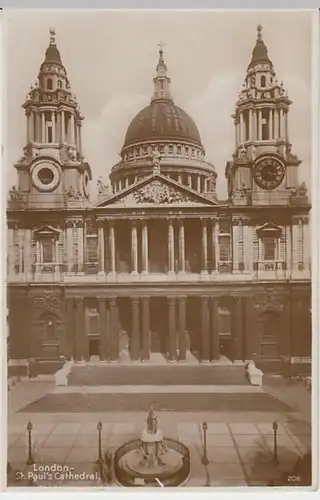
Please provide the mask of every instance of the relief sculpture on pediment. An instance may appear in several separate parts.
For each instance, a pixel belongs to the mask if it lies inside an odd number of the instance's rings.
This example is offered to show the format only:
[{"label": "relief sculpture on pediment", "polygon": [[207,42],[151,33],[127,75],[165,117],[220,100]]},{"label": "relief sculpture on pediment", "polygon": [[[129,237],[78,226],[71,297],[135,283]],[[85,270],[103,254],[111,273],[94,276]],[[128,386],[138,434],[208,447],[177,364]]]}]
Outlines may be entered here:
[{"label": "relief sculpture on pediment", "polygon": [[140,188],[140,189],[133,193],[133,200],[137,203],[143,203],[166,204],[180,203],[187,202],[192,202],[192,198],[177,191],[175,189],[165,185],[158,181],[154,181],[153,183],[147,185]]}]

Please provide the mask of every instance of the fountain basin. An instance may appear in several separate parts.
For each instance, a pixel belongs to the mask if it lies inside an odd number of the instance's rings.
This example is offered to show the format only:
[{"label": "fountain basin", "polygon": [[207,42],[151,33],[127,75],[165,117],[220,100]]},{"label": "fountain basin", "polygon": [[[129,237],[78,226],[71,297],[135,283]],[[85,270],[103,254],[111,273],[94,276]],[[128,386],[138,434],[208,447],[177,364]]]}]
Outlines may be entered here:
[{"label": "fountain basin", "polygon": [[114,458],[114,471],[116,480],[119,485],[126,486],[159,486],[157,479],[165,486],[180,486],[188,480],[190,473],[190,453],[188,448],[181,442],[163,437],[160,430],[160,434],[151,435],[147,433],[142,435],[142,439],[136,439],[128,442],[118,448],[115,453]]}]

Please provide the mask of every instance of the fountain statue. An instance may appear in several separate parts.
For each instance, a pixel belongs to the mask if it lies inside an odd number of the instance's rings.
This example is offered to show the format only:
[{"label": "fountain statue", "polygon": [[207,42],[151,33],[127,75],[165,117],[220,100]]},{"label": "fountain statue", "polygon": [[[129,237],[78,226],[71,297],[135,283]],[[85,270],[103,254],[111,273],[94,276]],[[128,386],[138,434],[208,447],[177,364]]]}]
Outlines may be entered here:
[{"label": "fountain statue", "polygon": [[115,453],[115,474],[118,483],[127,486],[157,486],[159,481],[166,486],[182,485],[188,479],[190,471],[190,454],[188,448],[182,443],[173,439],[164,438],[162,430],[159,428],[158,418],[152,406],[151,406],[148,413],[145,426],[142,431],[140,439],[136,439],[128,442],[121,446]]}]

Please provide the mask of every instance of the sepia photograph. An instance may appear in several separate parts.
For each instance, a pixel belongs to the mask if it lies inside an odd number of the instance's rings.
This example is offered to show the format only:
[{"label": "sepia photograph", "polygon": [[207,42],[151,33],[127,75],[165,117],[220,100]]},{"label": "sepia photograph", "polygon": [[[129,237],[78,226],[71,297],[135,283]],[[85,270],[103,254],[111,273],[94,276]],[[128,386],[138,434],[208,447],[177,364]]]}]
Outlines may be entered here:
[{"label": "sepia photograph", "polygon": [[15,10],[4,12],[4,177],[6,189],[6,252],[7,446],[7,490],[35,487],[94,489],[147,488],[211,488],[260,487],[312,488],[316,483],[312,442],[312,370],[317,360],[312,356],[311,225],[313,155],[312,151],[312,80],[314,11],[90,10]]}]

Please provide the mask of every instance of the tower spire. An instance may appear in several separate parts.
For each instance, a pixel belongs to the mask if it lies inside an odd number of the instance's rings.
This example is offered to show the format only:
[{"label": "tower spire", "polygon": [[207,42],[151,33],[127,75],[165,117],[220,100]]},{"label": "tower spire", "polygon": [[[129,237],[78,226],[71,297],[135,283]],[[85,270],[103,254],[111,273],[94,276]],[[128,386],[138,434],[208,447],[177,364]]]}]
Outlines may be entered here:
[{"label": "tower spire", "polygon": [[260,23],[257,27],[257,37],[256,44],[253,50],[252,54],[252,58],[250,63],[248,67],[248,69],[253,68],[257,65],[262,64],[266,64],[270,65],[271,70],[272,68],[272,61],[269,59],[268,52],[267,48],[263,40],[262,35],[262,26]]},{"label": "tower spire", "polygon": [[151,101],[160,100],[158,99],[165,100],[171,100],[172,102],[172,97],[170,91],[170,79],[167,75],[167,67],[164,60],[163,51],[163,46],[165,45],[162,41],[157,45],[160,47],[159,52],[159,58],[158,63],[156,69],[156,77],[153,79],[154,83],[154,92]]}]

